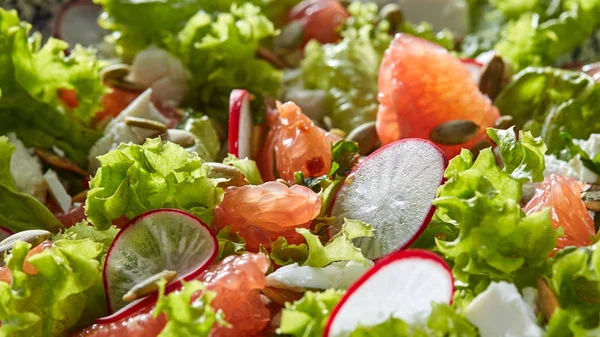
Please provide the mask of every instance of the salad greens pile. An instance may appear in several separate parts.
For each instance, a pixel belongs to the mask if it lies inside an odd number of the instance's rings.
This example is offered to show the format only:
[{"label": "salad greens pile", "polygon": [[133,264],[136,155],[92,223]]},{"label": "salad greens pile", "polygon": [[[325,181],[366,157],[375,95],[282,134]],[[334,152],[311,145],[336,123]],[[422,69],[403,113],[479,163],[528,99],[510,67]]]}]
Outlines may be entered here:
[{"label": "salad greens pile", "polygon": [[[487,129],[486,146],[462,151],[449,161],[434,199],[435,213],[411,248],[433,250],[452,270],[455,290],[452,303],[432,303],[430,315],[419,324],[391,316],[375,326],[359,326],[349,337],[488,337],[468,316],[468,306],[494,284],[507,281],[521,300],[537,288],[537,326],[549,337],[583,337],[600,335],[600,254],[597,235],[590,235],[590,246],[558,248],[556,239],[566,234],[553,207],[525,214],[526,189],[545,180],[556,164],[575,159],[600,176],[600,149],[584,149],[581,141],[600,134],[600,66],[588,63],[600,60],[600,0],[463,0],[468,9],[468,32],[438,31],[429,22],[411,22],[396,2],[385,5],[361,1],[323,0],[318,4],[343,16],[330,41],[303,41],[312,15],[318,11],[313,0],[93,0],[103,11],[98,23],[106,30],[105,45],[116,59],[107,59],[93,48],[41,36],[13,10],[0,8],[0,337],[52,337],[70,335],[88,327],[109,314],[105,265],[111,248],[126,222],[146,212],[173,207],[199,218],[218,245],[206,266],[231,261],[245,254],[263,253],[268,259],[268,272],[249,293],[269,298],[268,311],[272,319],[264,325],[265,336],[321,337],[333,310],[346,293],[345,286],[315,288],[298,281],[299,274],[341,279],[345,267],[352,264],[366,270],[373,264],[357,246],[356,239],[378,236],[377,226],[345,217],[337,234],[329,232],[336,220],[331,211],[339,188],[354,181],[353,170],[381,145],[377,123],[380,65],[396,33],[414,35],[444,47],[470,67],[480,87],[495,78],[500,92],[490,101],[513,126]],[[217,227],[220,201],[235,187],[252,187],[247,194],[257,193],[265,182],[264,167],[278,169],[271,153],[263,154],[275,140],[274,130],[313,137],[318,126],[341,140],[325,145],[330,172],[313,176],[297,170],[291,182],[278,179],[284,191],[295,185],[318,201],[311,221],[288,228],[277,239],[254,222],[241,225],[257,228],[256,238],[267,233],[272,245],[248,252],[255,237],[241,235],[232,222]],[[213,327],[237,328],[225,311],[213,306],[219,291],[208,291],[200,280],[182,281],[177,290],[163,278],[148,287],[152,296],[153,318],[165,321],[160,337],[209,336]],[[154,97],[161,87],[137,83],[126,75],[110,79],[107,69],[132,72],[136,56],[153,47],[174,58],[187,73],[184,97],[173,107]],[[275,100],[298,96],[298,104],[317,126],[291,123],[277,114]],[[245,137],[229,138],[237,126],[251,138],[251,159],[229,153]],[[27,180],[38,181],[48,200],[41,200],[19,188],[17,171]],[[247,89],[251,111],[244,115],[245,102],[230,102],[233,89]],[[242,206],[239,211],[266,217],[283,214],[251,205]],[[275,46],[299,23],[303,30],[287,42],[293,50],[280,50]],[[97,158],[99,168],[88,168],[90,148],[106,148]],[[489,59],[494,55],[502,59],[502,73],[490,73]],[[285,196],[265,194],[261,200],[282,201],[274,207],[291,207]],[[288,276],[292,285],[281,286],[268,277],[279,272]],[[25,162],[36,162],[47,174],[17,166]],[[238,174],[238,186],[218,166]],[[32,234],[31,230],[46,230],[14,241],[13,233]],[[238,116],[228,110],[239,103]],[[95,146],[100,138],[113,142]],[[302,19],[289,19],[303,10]],[[148,102],[138,99],[144,90]],[[126,105],[129,113],[117,117]],[[570,202],[579,201],[579,190]]]}]

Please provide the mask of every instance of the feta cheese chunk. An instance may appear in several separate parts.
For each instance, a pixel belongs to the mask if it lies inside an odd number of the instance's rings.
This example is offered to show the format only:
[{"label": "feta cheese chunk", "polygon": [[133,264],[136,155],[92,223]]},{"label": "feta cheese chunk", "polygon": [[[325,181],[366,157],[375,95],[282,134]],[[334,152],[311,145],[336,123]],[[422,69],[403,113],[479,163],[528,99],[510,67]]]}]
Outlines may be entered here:
[{"label": "feta cheese chunk", "polygon": [[[558,174],[570,177],[580,181],[591,183],[597,182],[599,177],[596,174],[585,167],[579,156],[573,158],[567,162],[559,159],[552,155],[545,156],[546,162],[546,169],[543,175],[548,176],[552,174]],[[574,142],[580,146],[591,158],[593,158],[600,153],[600,134],[593,134],[586,140],[574,139]]]},{"label": "feta cheese chunk", "polygon": [[[470,303],[465,311],[466,318],[475,326],[479,329],[481,337],[542,337],[545,331],[536,324],[537,319],[533,310],[525,301],[514,284],[503,282],[492,282],[485,291],[480,294]],[[531,297],[530,292],[527,297]]]},{"label": "feta cheese chunk", "polygon": [[18,191],[31,195],[44,204],[46,200],[47,190],[47,186],[42,173],[42,167],[38,158],[30,153],[23,143],[18,139],[14,133],[8,133],[7,135],[9,142],[15,146],[15,150],[11,157],[10,166],[10,171],[17,187]]},{"label": "feta cheese chunk", "polygon": [[70,210],[71,206],[72,200],[71,196],[67,193],[65,188],[59,179],[56,173],[52,170],[48,170],[43,176],[48,185],[50,193],[61,208],[64,213],[66,213]]},{"label": "feta cheese chunk", "polygon": [[366,265],[352,261],[339,261],[322,268],[318,268],[307,266],[299,266],[297,263],[281,267],[267,276],[267,285],[273,287],[303,291],[307,289],[327,289],[331,288],[340,289],[346,289],[372,266],[372,264]]},{"label": "feta cheese chunk", "polygon": [[136,54],[134,59],[129,77],[132,82],[144,85],[153,89],[153,101],[158,102],[165,106],[175,107],[179,105],[187,90],[187,83],[191,76],[188,71],[180,60],[169,53],[165,50],[152,46]]},{"label": "feta cheese chunk", "polygon": [[147,89],[113,120],[108,124],[104,131],[104,135],[92,147],[88,155],[89,165],[90,172],[94,172],[98,167],[98,162],[96,157],[105,154],[116,147],[121,143],[129,143],[142,144],[146,138],[153,135],[156,131],[127,126],[124,121],[126,117],[135,117],[148,119],[163,123],[168,125],[169,120],[158,111],[151,101],[152,89]]}]

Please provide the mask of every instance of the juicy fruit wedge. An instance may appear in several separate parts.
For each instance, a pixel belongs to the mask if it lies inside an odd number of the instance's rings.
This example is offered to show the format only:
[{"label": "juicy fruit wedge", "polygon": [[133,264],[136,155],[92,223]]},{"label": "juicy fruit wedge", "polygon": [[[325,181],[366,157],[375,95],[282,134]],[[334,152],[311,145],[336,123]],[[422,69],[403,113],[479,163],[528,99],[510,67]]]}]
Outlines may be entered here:
[{"label": "juicy fruit wedge", "polygon": [[223,201],[216,207],[213,225],[218,230],[230,225],[233,232],[238,232],[246,240],[246,246],[249,251],[258,252],[261,245],[267,249],[271,248],[271,243],[281,236],[285,237],[289,243],[303,243],[303,237],[294,230],[298,228],[308,228],[315,217],[319,214],[321,206],[321,200],[318,194],[305,186],[297,185],[290,187],[278,182],[268,182],[261,185],[249,185],[238,187],[230,187],[226,189]]},{"label": "juicy fruit wedge", "polygon": [[335,43],[340,39],[339,28],[345,21],[349,17],[348,13],[338,0],[304,0],[291,10],[288,17],[288,21],[300,21],[304,26],[304,30],[302,46],[312,39],[316,40],[323,44],[328,43]]},{"label": "juicy fruit wedge", "polygon": [[109,312],[115,312],[128,304],[122,298],[132,287],[149,277],[165,270],[177,271],[178,280],[167,287],[167,291],[178,287],[181,280],[189,280],[197,276],[209,266],[215,260],[218,250],[218,244],[216,238],[202,221],[190,214],[177,209],[158,209],[140,215],[127,224],[118,234],[112,244],[106,258],[103,274]]},{"label": "juicy fruit wedge", "polygon": [[374,238],[362,238],[355,241],[367,258],[374,259],[408,246],[417,239],[432,217],[434,209],[431,204],[442,181],[447,162],[441,150],[431,142],[421,139],[406,139],[389,144],[365,158],[350,174],[338,192],[331,213],[337,219],[329,235],[334,235],[341,227],[344,218],[360,220],[373,226],[376,231]]},{"label": "juicy fruit wedge", "polygon": [[305,177],[316,177],[329,173],[331,166],[331,145],[340,140],[339,136],[330,133],[316,126],[310,118],[303,114],[300,108],[293,101],[283,104],[277,103],[278,112],[268,112],[267,121],[270,128],[265,144],[259,156],[258,163],[261,174],[265,181],[275,180],[274,168],[279,177],[290,182],[294,182],[294,174],[299,171],[303,172]]},{"label": "juicy fruit wedge", "polygon": [[338,337],[347,336],[359,326],[373,326],[383,322],[391,317],[400,318],[409,324],[422,323],[430,315],[432,302],[441,303],[451,303],[454,289],[452,272],[443,260],[432,252],[424,250],[408,250],[394,253],[379,261],[357,281],[351,286],[334,309],[327,323],[324,333],[325,337]]},{"label": "juicy fruit wedge", "polygon": [[498,111],[487,97],[481,93],[471,74],[459,59],[448,53],[444,48],[424,40],[405,34],[398,34],[386,52],[379,71],[379,100],[380,104],[377,116],[377,132],[383,145],[399,139],[410,138],[419,138],[430,139],[430,133],[437,126],[452,120],[470,120],[479,125],[479,132],[473,137],[467,137],[463,143],[458,145],[448,145],[440,142],[436,143],[444,152],[449,159],[456,156],[462,147],[471,148],[486,137],[486,128],[493,126],[499,115]]},{"label": "juicy fruit wedge", "polygon": [[207,290],[216,292],[217,296],[211,301],[211,306],[216,310],[222,310],[226,321],[231,324],[232,328],[213,326],[210,337],[226,337],[253,336],[264,329],[270,320],[270,313],[261,299],[260,292],[266,285],[265,273],[269,267],[269,258],[263,254],[253,254],[247,253],[240,256],[229,256],[203,273],[199,278],[206,286]]},{"label": "juicy fruit wedge", "polygon": [[247,158],[251,158],[252,152],[252,134],[253,128],[252,115],[250,109],[250,101],[248,91],[239,89],[236,89],[231,92],[230,98],[229,115],[229,153],[233,154],[241,159]]},{"label": "juicy fruit wedge", "polygon": [[585,204],[581,199],[581,193],[586,186],[586,184],[565,176],[553,174],[546,178],[543,182],[539,184],[533,197],[526,205],[523,210],[528,215],[535,212],[543,210],[545,208],[550,207],[552,223],[555,228],[562,228],[564,231],[564,236],[557,238],[557,250],[569,246],[587,246],[592,244],[595,233],[594,222],[591,216],[587,211]]}]

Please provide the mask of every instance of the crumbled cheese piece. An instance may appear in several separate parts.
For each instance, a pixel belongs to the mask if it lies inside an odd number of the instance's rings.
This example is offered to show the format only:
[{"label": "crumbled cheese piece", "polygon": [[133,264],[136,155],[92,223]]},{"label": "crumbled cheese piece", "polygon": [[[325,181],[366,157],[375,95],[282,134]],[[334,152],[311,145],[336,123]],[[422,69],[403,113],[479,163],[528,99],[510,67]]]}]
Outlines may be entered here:
[{"label": "crumbled cheese piece", "polygon": [[59,205],[64,213],[67,213],[70,209],[72,200],[70,195],[66,192],[65,188],[54,171],[49,170],[43,175],[49,187],[49,191],[55,200]]},{"label": "crumbled cheese piece", "polygon": [[[542,337],[544,333],[543,329],[538,326],[534,310],[525,301],[514,284],[503,282],[492,282],[486,290],[473,299],[465,311],[466,318],[475,326],[479,329],[481,337]],[[532,295],[528,292],[528,298]]]},{"label": "crumbled cheese piece", "polygon": [[[545,156],[546,162],[546,169],[543,175],[548,176],[552,174],[558,174],[565,175],[580,181],[591,183],[597,182],[600,178],[596,174],[585,167],[579,157],[577,156],[566,162],[559,159],[552,155]],[[573,140],[592,158],[593,158],[600,153],[600,134],[593,134],[586,140]]]},{"label": "crumbled cheese piece", "polygon": [[14,133],[7,134],[9,142],[15,146],[15,151],[12,155],[10,165],[10,170],[17,187],[19,191],[33,196],[41,202],[45,204],[47,192],[47,186],[42,174],[42,167],[38,158],[30,153],[22,142],[18,139]]},{"label": "crumbled cheese piece", "polygon": [[318,268],[307,266],[299,266],[297,263],[281,267],[267,276],[267,285],[278,288],[282,288],[298,290],[302,291],[306,289],[327,289],[331,288],[340,289],[346,289],[372,266],[352,261],[339,261],[322,268]]}]

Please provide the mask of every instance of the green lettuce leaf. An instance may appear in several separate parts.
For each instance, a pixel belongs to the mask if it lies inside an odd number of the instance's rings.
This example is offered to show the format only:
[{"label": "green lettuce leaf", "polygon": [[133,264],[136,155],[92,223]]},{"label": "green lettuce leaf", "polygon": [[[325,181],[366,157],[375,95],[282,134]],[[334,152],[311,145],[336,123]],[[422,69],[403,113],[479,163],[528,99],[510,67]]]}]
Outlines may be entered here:
[{"label": "green lettuce leaf", "polygon": [[566,248],[558,252],[552,260],[551,274],[546,279],[556,295],[560,306],[554,313],[548,327],[547,336],[552,337],[572,336],[579,337],[597,335],[600,331],[600,250],[595,246],[577,248],[573,247]]},{"label": "green lettuce leaf", "polygon": [[218,244],[219,244],[218,260],[221,260],[228,256],[235,255],[240,255],[246,252],[246,243],[243,237],[240,236],[239,233],[234,233],[231,228],[231,226],[227,226],[221,229],[217,235]]},{"label": "green lettuce leaf", "polygon": [[302,228],[295,229],[306,239],[306,244],[294,245],[290,245],[285,238],[281,237],[276,240],[272,247],[271,256],[277,264],[282,265],[297,263],[302,266],[307,266],[321,268],[326,266],[333,262],[340,261],[354,261],[364,263],[368,263],[368,259],[364,257],[360,249],[355,246],[352,240],[363,237],[372,237],[374,236],[372,227],[362,221],[345,219],[341,231],[324,244],[319,236],[313,234],[310,230]]},{"label": "green lettuce leaf", "polygon": [[183,125],[183,129],[193,134],[195,138],[195,144],[187,150],[197,153],[201,160],[210,162],[215,161],[221,147],[221,143],[217,132],[211,120],[206,116],[195,118],[188,118]]},{"label": "green lettuce leaf", "polygon": [[572,51],[589,37],[600,24],[600,1],[596,0],[534,1],[495,1],[502,11],[510,17],[519,17],[509,22],[503,31],[501,40],[496,44],[494,49],[503,57],[509,61],[516,70],[521,70],[529,66],[545,66],[552,65],[558,57]]},{"label": "green lettuce leaf", "polygon": [[[217,293],[206,291],[203,283],[195,280],[188,283],[184,282],[181,290],[165,295],[166,280],[159,281],[159,297],[154,312],[154,316],[157,317],[163,312],[167,318],[167,323],[159,335],[159,337],[170,337],[191,336],[204,337],[209,336],[212,328],[215,323],[224,326],[228,325],[224,319],[221,310],[216,312],[210,305]],[[192,299],[195,294],[202,291],[202,295],[192,301]]]},{"label": "green lettuce leaf", "polygon": [[[102,64],[96,60],[92,50],[76,47],[71,56],[65,57],[61,48],[66,47],[66,43],[52,38],[40,50],[41,36],[35,35],[29,40],[30,25],[20,21],[16,11],[0,10],[0,48],[3,52],[0,58],[0,120],[0,134],[13,132],[28,146],[50,149],[55,146],[65,151],[66,155],[82,166],[87,166],[87,153],[89,149],[102,134],[98,131],[88,128],[85,124],[101,109],[100,102],[105,89],[100,79],[99,71]],[[75,91],[80,105],[72,109],[63,104],[59,99],[58,89],[71,89]]]},{"label": "green lettuce leaf", "polygon": [[23,264],[31,245],[20,241],[16,242],[11,253],[7,258],[7,265],[13,275],[13,279],[11,283],[0,282],[0,335],[18,337],[52,337],[66,335],[69,329],[77,324],[87,304],[84,292],[92,288],[101,277],[101,272],[97,258],[101,251],[101,244],[87,240],[59,240],[54,242],[52,247],[30,257],[28,261],[40,272],[36,275],[28,275],[23,270]]},{"label": "green lettuce leaf", "polygon": [[[457,227],[458,235],[453,241],[443,237],[436,237],[436,246],[453,265],[453,272],[456,278],[473,289],[483,290],[490,280],[505,280],[513,282],[520,286],[528,285],[535,281],[535,276],[546,264],[548,254],[554,249],[558,232],[552,227],[549,209],[526,216],[521,209],[519,202],[522,195],[522,184],[497,166],[493,152],[489,148],[481,151],[475,163],[470,152],[464,149],[460,155],[451,160],[445,174],[447,182],[438,189],[438,196],[433,203],[437,208],[435,217],[446,223]],[[538,172],[539,168],[531,164],[541,165],[544,161],[531,160],[524,173]],[[510,155],[505,153],[505,158],[517,158],[518,154]],[[521,147],[527,140],[520,139]]]},{"label": "green lettuce leaf", "polygon": [[[340,176],[346,176],[356,165],[360,159],[358,143],[351,141],[341,140],[331,146],[332,162],[332,168],[329,176],[336,174]],[[334,170],[333,162],[337,164]]]},{"label": "green lettuce leaf", "polygon": [[123,217],[130,219],[149,210],[166,207],[182,209],[198,216],[206,223],[211,224],[215,206],[222,200],[223,189],[216,187],[216,181],[208,177],[210,168],[203,164],[195,153],[190,153],[178,145],[170,142],[163,143],[160,138],[146,140],[145,145],[122,144],[115,150],[99,157],[100,167],[90,182],[90,190],[87,196],[85,210],[89,221],[100,229],[110,228],[111,221]]},{"label": "green lettuce leaf", "polygon": [[497,145],[502,157],[504,165],[504,171],[510,174],[512,178],[520,182],[541,182],[544,178],[545,160],[544,155],[547,149],[543,141],[539,138],[534,138],[530,132],[526,132],[520,131],[518,140],[513,127],[507,130],[503,130],[488,128],[487,134]]},{"label": "green lettuce leaf", "polygon": [[597,117],[597,107],[600,103],[600,84],[596,84],[592,78],[584,73],[552,68],[528,68],[515,75],[508,85],[501,92],[494,103],[503,115],[511,115],[517,128],[532,132],[532,136],[541,136],[548,148],[549,154],[557,154],[566,147],[561,137],[560,132],[569,132],[574,138],[585,139],[589,138],[590,134],[600,132],[600,121]]},{"label": "green lettuce leaf", "polygon": [[346,291],[330,289],[323,292],[315,292],[307,291],[301,299],[292,303],[286,303],[286,307],[282,310],[281,323],[277,333],[289,335],[295,337],[321,337],[329,316],[335,305],[339,302]]},{"label": "green lettuce leaf", "polygon": [[64,227],[49,210],[33,196],[18,191],[14,180],[10,171],[10,163],[12,155],[15,150],[14,145],[9,142],[7,136],[0,136],[0,226],[4,227],[14,232],[17,232],[30,229],[45,229],[52,232],[55,232]]},{"label": "green lettuce leaf", "polygon": [[247,158],[239,159],[235,156],[231,154],[227,154],[229,155],[223,160],[223,164],[231,165],[232,166],[243,172],[246,178],[250,184],[254,185],[258,185],[263,183],[263,181],[255,161],[251,160]]},{"label": "green lettuce leaf", "polygon": [[71,240],[79,240],[88,239],[94,242],[102,244],[102,250],[100,256],[102,257],[106,255],[114,239],[120,230],[116,226],[111,226],[104,230],[100,230],[89,223],[85,220],[84,220],[70,227],[52,238],[56,241],[64,239]]}]

